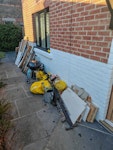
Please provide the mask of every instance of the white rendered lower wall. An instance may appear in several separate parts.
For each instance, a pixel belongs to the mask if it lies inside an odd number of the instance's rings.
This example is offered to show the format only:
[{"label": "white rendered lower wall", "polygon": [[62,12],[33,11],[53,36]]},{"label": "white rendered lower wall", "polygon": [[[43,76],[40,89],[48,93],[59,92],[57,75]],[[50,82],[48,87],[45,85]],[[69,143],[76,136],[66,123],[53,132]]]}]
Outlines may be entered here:
[{"label": "white rendered lower wall", "polygon": [[37,49],[36,47],[35,49],[34,49],[37,55],[37,59],[44,63],[46,71],[55,74],[59,75],[68,85],[69,86],[74,85],[72,84],[77,84],[78,86],[83,88],[91,95],[93,103],[97,105],[99,108],[99,110],[96,119],[98,120],[102,119],[101,120],[105,119],[108,107],[109,100],[111,87],[113,82],[112,71],[113,71],[113,67],[112,65],[103,63],[88,59],[78,56],[64,52],[58,50],[52,49],[50,54]]}]

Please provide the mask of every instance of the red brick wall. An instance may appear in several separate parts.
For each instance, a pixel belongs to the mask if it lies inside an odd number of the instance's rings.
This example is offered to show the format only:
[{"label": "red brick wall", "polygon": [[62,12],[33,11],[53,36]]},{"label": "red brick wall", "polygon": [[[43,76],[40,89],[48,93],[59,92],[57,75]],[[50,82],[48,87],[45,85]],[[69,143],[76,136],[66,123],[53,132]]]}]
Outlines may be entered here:
[{"label": "red brick wall", "polygon": [[26,13],[26,18],[24,17],[24,21],[26,37],[27,35],[31,41],[35,41],[34,37],[33,36],[32,14],[49,6],[50,14],[50,44],[51,48],[53,48],[70,53],[81,56],[91,59],[103,62],[107,62],[109,54],[111,41],[113,36],[113,32],[109,28],[110,18],[111,16],[106,4],[106,0],[72,0],[53,0],[39,1],[35,2],[34,0],[24,0],[23,3],[23,11],[25,16]]}]

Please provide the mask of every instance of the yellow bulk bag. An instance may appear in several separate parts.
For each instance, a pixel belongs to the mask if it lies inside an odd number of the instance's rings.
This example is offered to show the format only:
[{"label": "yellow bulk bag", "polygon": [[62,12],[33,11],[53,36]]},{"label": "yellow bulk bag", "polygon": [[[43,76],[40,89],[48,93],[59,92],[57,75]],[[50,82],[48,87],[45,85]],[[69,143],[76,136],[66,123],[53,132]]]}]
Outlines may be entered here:
[{"label": "yellow bulk bag", "polygon": [[48,80],[42,80],[40,81],[35,82],[31,85],[30,90],[31,92],[35,94],[44,94],[44,89],[51,89],[51,85]]},{"label": "yellow bulk bag", "polygon": [[37,71],[36,73],[36,77],[38,80],[42,80],[42,77],[46,74],[42,71]]},{"label": "yellow bulk bag", "polygon": [[60,92],[61,92],[67,88],[67,84],[62,80],[57,80],[54,84],[55,88]]},{"label": "yellow bulk bag", "polygon": [[48,76],[47,74],[46,74],[42,71],[37,71],[36,74],[36,78],[39,80],[47,80]]},{"label": "yellow bulk bag", "polygon": [[47,80],[48,79],[48,75],[46,74],[45,74],[42,76],[42,80]]}]

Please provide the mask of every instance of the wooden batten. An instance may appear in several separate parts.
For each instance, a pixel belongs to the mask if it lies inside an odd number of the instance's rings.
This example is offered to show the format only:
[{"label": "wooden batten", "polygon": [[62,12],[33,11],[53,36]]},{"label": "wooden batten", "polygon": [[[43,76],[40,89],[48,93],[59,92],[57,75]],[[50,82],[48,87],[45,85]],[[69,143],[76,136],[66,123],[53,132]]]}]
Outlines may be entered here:
[{"label": "wooden batten", "polygon": [[86,122],[90,122],[93,123],[96,116],[98,110],[97,105],[96,107],[93,103],[89,103],[90,110],[86,120],[88,121]]}]

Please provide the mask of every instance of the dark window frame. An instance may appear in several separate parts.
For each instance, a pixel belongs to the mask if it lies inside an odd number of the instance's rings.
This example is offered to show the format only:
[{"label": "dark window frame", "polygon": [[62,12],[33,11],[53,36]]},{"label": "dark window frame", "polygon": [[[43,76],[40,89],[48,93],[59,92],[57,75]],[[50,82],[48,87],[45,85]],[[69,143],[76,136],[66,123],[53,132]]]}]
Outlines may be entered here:
[{"label": "dark window frame", "polygon": [[113,29],[113,7],[112,9],[113,6],[110,5],[112,5],[109,0],[106,0],[106,2],[108,6],[108,8],[111,14],[111,18],[109,27],[112,31]]},{"label": "dark window frame", "polygon": [[[34,14],[34,18],[33,16],[34,20],[35,34],[36,43],[36,47],[42,50],[47,51],[50,49],[50,31],[49,34],[49,47],[46,45],[48,45],[47,42],[47,31],[46,26],[47,28],[47,23],[46,16],[48,12],[49,14],[49,8],[45,8],[47,9],[44,9]],[[41,18],[41,14],[44,14],[44,30],[45,30],[44,34],[45,36],[44,41],[45,47],[42,46],[42,42],[41,31],[41,24],[40,20]],[[38,20],[37,25],[38,23],[38,28],[37,30],[36,23],[36,16]],[[37,31],[38,29],[39,34],[38,36]],[[39,41],[39,45],[37,41],[40,40]],[[37,40],[37,36],[39,39]]]}]

